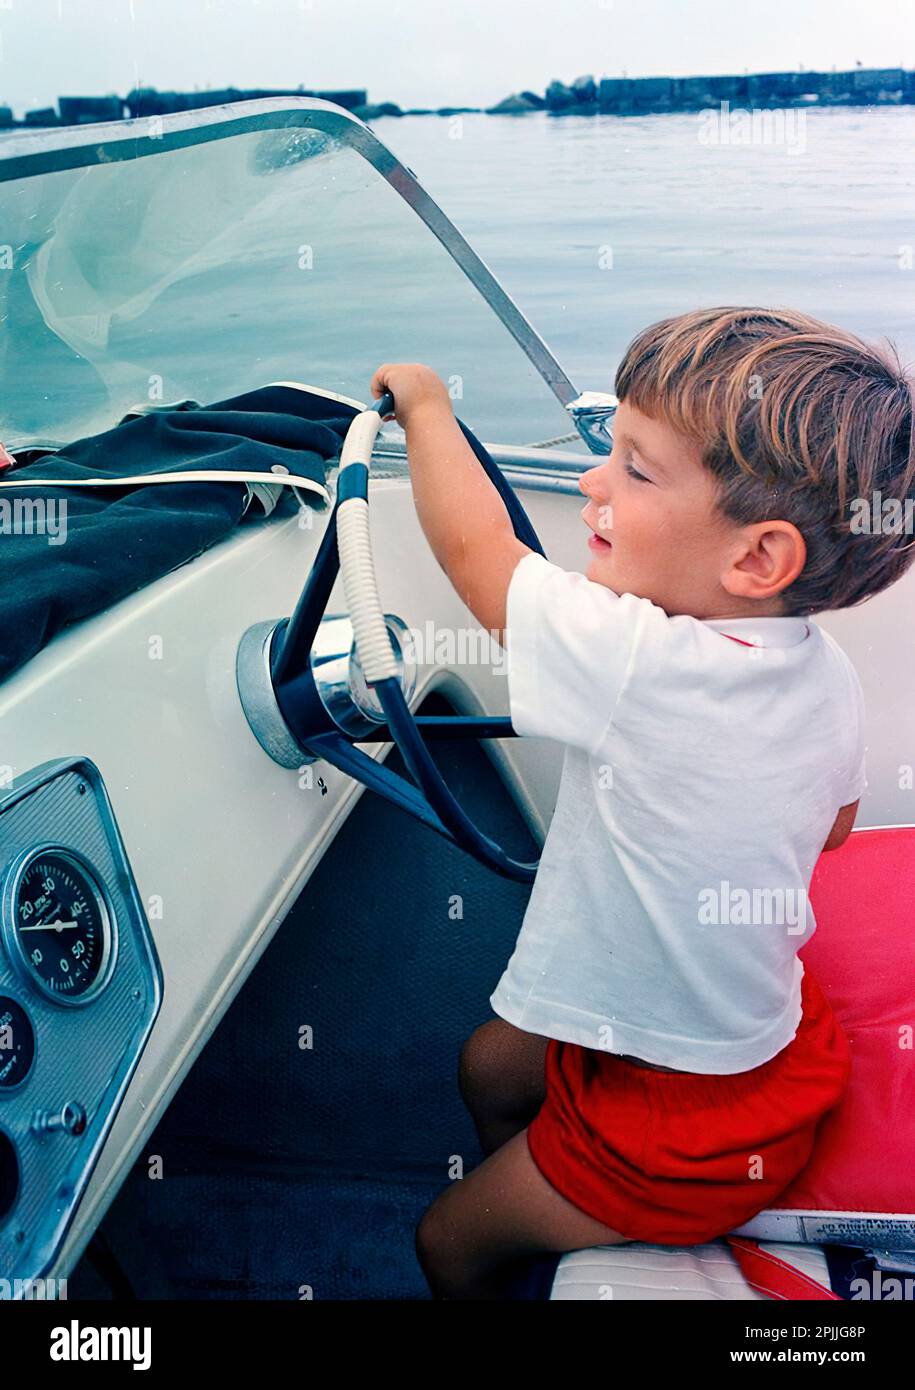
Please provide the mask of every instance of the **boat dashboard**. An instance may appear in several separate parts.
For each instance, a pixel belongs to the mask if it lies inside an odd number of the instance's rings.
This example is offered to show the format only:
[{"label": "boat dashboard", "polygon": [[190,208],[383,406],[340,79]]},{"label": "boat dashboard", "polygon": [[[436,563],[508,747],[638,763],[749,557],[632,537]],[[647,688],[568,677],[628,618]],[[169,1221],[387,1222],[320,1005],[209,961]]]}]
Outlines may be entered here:
[{"label": "boat dashboard", "polygon": [[130,865],[99,770],[87,758],[54,760],[34,770],[0,798],[0,1215],[0,1265],[7,1283],[39,1278],[53,1256],[80,1199],[151,1030],[162,999],[161,969]]}]

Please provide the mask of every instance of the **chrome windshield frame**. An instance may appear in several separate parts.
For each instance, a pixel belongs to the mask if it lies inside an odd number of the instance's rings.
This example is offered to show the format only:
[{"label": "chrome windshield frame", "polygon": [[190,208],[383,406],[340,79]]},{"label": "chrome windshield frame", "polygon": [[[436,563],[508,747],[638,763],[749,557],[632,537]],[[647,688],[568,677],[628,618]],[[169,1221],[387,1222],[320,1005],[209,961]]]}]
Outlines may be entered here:
[{"label": "chrome windshield frame", "polygon": [[561,405],[567,410],[580,394],[545,343],[489,269],[408,168],[376,136],[367,125],[344,108],[316,98],[279,97],[201,108],[188,112],[17,134],[0,138],[0,183],[118,161],[128,161],[258,131],[304,128],[319,131],[346,144],[375,169],[422,220],[513,337]]}]

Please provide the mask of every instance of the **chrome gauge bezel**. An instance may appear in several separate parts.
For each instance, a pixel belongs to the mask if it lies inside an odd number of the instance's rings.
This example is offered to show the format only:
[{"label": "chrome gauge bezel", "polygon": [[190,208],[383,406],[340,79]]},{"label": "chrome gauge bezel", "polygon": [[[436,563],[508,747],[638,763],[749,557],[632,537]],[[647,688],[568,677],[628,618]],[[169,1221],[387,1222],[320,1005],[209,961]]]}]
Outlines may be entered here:
[{"label": "chrome gauge bezel", "polygon": [[[92,1002],[104,991],[112,976],[118,949],[116,917],[101,876],[90,860],[73,848],[53,842],[47,842],[23,851],[13,859],[4,874],[0,907],[0,936],[8,956],[21,978],[41,997],[65,1008],[79,1008]],[[81,994],[70,997],[52,989],[38,974],[29,959],[17,930],[15,910],[22,881],[29,868],[38,859],[51,854],[68,862],[88,883],[99,915],[103,937],[102,957],[95,981]]]}]

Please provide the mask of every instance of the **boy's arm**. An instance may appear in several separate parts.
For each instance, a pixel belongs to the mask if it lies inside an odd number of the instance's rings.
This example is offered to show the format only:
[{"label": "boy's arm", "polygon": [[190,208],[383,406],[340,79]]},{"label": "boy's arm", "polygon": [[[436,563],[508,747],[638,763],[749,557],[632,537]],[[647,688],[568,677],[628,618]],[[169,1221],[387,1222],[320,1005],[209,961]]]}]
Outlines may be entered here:
[{"label": "boy's arm", "polygon": [[417,364],[384,364],[374,375],[371,390],[377,398],[387,389],[394,394],[396,417],[405,430],[414,501],[420,523],[440,566],[481,626],[503,647],[507,593],[511,576],[519,560],[532,551],[516,538],[504,502],[467,443],[455,419],[445,386],[430,368]]}]

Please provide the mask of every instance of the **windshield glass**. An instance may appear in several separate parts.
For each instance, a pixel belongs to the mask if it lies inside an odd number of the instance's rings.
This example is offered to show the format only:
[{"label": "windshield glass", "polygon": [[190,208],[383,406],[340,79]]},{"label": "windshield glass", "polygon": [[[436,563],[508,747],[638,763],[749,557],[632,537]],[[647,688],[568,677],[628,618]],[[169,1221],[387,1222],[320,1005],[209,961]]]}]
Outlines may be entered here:
[{"label": "windshield glass", "polygon": [[[294,380],[367,401],[372,371],[382,361],[413,360],[429,363],[449,385],[456,414],[490,442],[536,443],[571,431],[570,418],[519,345],[440,242],[384,176],[337,135],[297,127],[238,134],[151,155],[40,174],[0,184],[3,320],[0,437],[13,446],[32,441],[64,443],[112,426],[130,407],[190,399],[208,403],[272,381]],[[4,144],[4,156],[17,152],[15,136]]]}]

